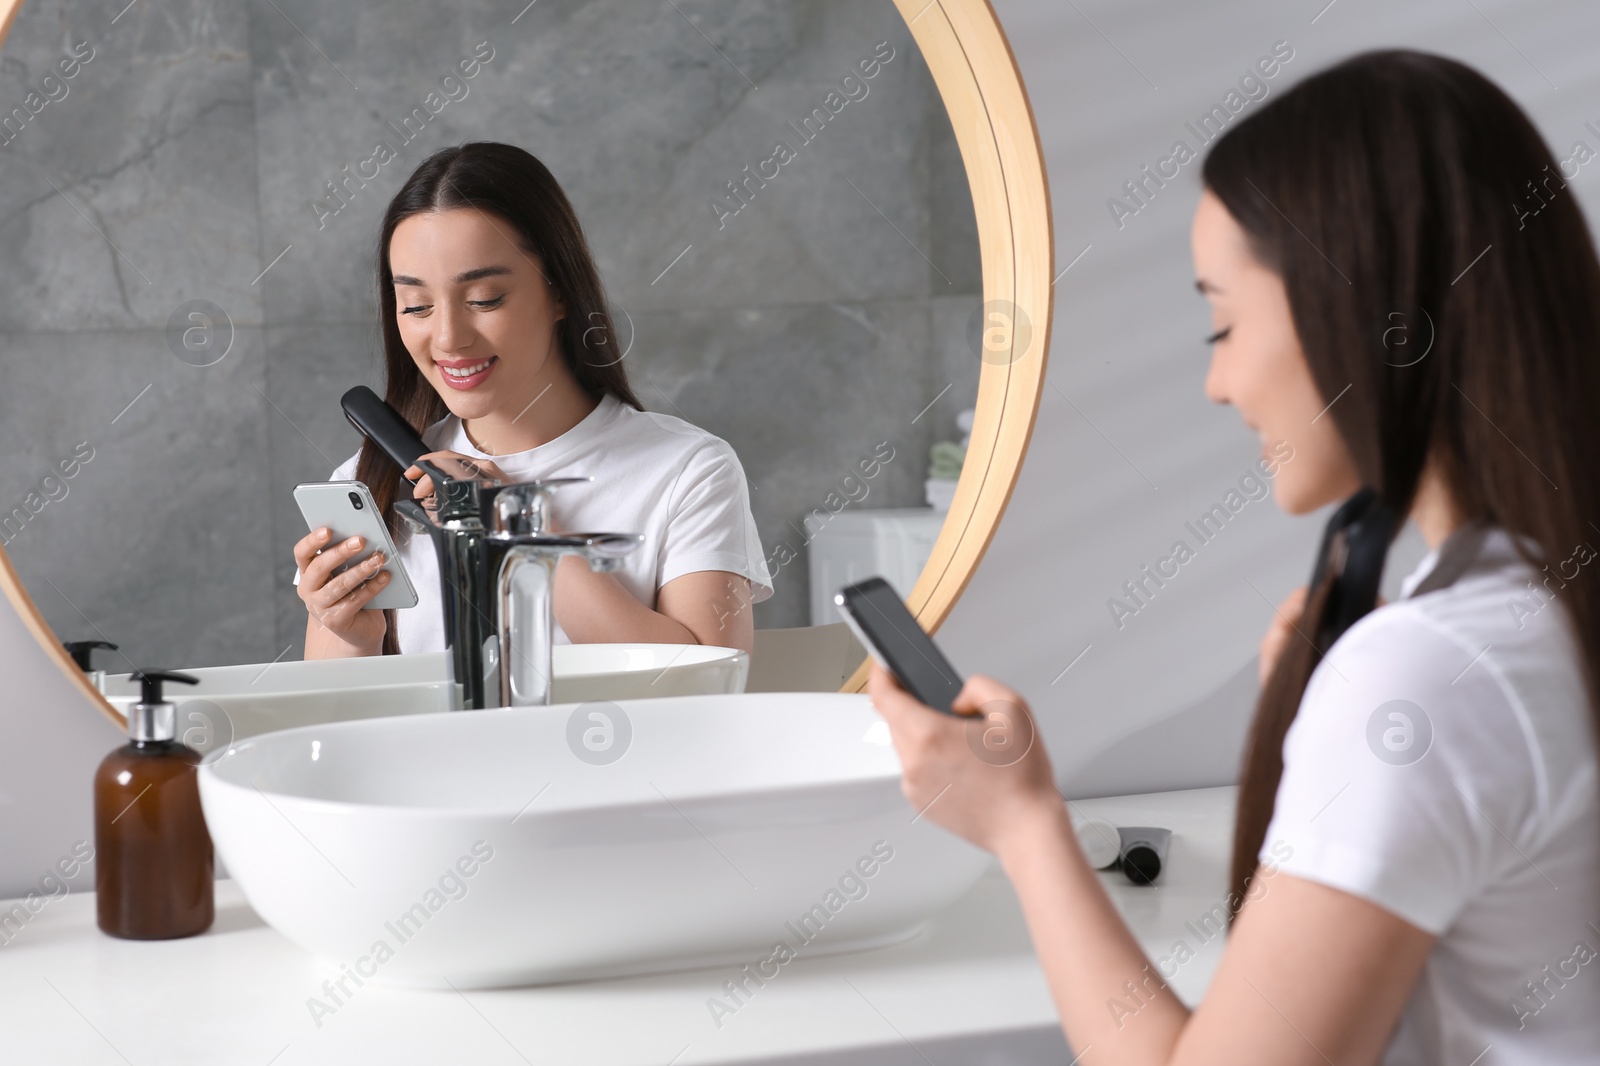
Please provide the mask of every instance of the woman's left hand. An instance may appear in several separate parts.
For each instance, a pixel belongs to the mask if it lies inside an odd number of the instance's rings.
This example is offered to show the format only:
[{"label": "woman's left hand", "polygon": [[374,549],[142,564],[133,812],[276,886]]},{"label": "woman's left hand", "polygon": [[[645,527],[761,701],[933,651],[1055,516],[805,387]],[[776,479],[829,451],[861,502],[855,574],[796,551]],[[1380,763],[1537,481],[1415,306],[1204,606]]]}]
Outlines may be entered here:
[{"label": "woman's left hand", "polygon": [[970,675],[952,705],[962,718],[942,714],[917,701],[876,661],[871,662],[867,689],[877,710],[886,719],[903,768],[902,791],[916,811],[976,845],[1004,856],[1013,838],[1026,844],[1031,826],[1041,814],[1048,814],[1062,802],[1055,786],[1051,766],[1026,701],[1012,689],[985,675]]}]

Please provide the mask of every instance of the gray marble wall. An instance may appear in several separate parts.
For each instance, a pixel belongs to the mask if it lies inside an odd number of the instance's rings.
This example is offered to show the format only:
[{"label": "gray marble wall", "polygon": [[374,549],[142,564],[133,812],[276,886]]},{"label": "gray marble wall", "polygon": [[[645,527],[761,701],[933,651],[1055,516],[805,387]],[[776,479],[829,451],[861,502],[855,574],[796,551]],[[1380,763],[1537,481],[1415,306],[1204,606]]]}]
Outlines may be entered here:
[{"label": "gray marble wall", "polygon": [[[804,548],[801,520],[882,439],[897,449],[863,506],[920,505],[930,443],[956,437],[955,417],[976,395],[973,319],[982,287],[971,202],[948,120],[907,28],[888,0],[592,2],[393,4],[265,0],[118,5],[26,0],[0,57],[0,238],[0,444],[0,514],[4,547],[51,626],[64,638],[105,637],[124,646],[106,665],[204,665],[299,656],[305,627],[289,548],[305,531],[290,494],[297,482],[322,479],[360,443],[338,410],[337,396],[355,383],[381,384],[373,266],[378,219],[387,200],[430,151],[471,139],[508,140],[540,156],[564,184],[586,226],[618,317],[634,326],[629,370],[646,407],[682,416],[729,440],[743,460],[764,545]],[[790,129],[884,40],[895,57],[806,145]],[[712,201],[784,138],[798,156],[721,225]],[[761,627],[807,624],[804,551],[755,614]],[[334,201],[327,188],[372,155],[379,140],[396,151],[375,177]],[[416,107],[429,117],[407,141],[395,132]],[[460,80],[459,61],[477,57],[476,76]]]}]

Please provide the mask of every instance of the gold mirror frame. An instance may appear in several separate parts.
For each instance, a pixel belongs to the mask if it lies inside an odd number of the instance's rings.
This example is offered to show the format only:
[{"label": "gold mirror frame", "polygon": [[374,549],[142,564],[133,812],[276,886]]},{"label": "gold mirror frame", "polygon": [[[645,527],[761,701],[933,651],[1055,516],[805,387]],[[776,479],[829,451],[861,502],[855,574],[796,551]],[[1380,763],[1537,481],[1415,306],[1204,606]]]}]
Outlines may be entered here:
[{"label": "gold mirror frame", "polygon": [[[970,442],[952,503],[931,554],[906,602],[925,630],[936,632],[977,568],[1005,511],[1027,450],[1042,393],[1050,337],[1054,248],[1048,186],[1036,126],[1014,57],[988,0],[894,0],[919,47],[948,113],[967,174],[977,224],[986,325],[990,308],[998,308],[1005,341],[984,351]],[[44,651],[89,700],[121,728],[125,723],[73,662],[30,597],[5,552],[0,547],[0,589]],[[22,0],[0,0],[0,46],[10,28]],[[864,660],[840,690],[855,693],[865,688],[869,661]]]}]

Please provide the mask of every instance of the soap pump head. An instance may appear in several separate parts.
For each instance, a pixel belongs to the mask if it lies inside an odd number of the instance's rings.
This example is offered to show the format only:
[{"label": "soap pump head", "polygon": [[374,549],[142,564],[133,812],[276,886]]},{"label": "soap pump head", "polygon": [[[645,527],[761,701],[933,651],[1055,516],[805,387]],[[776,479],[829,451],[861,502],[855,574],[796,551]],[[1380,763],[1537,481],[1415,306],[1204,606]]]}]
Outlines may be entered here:
[{"label": "soap pump head", "polygon": [[176,736],[176,705],[163,700],[162,684],[169,681],[193,685],[199,683],[199,679],[187,674],[156,669],[142,669],[131,672],[130,678],[140,682],[142,690],[141,699],[131,707],[128,716],[128,736],[135,741],[170,741]]},{"label": "soap pump head", "polygon": [[92,652],[96,649],[118,650],[118,644],[103,640],[65,641],[64,646],[70,656],[80,669],[86,672],[93,672],[91,657]]}]

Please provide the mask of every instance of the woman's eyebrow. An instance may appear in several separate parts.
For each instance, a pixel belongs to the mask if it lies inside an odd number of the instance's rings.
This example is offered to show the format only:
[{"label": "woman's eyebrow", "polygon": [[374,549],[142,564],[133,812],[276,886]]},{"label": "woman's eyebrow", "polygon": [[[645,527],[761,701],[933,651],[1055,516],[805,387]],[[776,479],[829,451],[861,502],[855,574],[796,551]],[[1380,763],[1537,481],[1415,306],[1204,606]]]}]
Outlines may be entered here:
[{"label": "woman's eyebrow", "polygon": [[[452,279],[454,283],[464,283],[491,276],[512,274],[511,268],[503,265],[491,265],[470,270],[457,275]],[[392,279],[393,284],[421,287],[425,286],[424,282],[417,278],[409,275],[394,275]]]}]

